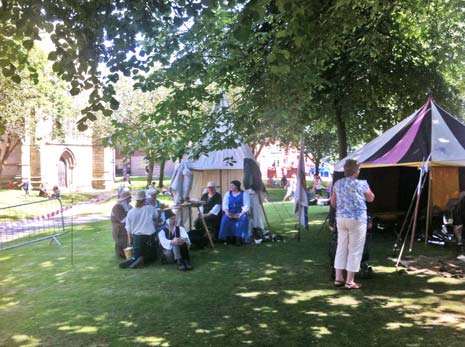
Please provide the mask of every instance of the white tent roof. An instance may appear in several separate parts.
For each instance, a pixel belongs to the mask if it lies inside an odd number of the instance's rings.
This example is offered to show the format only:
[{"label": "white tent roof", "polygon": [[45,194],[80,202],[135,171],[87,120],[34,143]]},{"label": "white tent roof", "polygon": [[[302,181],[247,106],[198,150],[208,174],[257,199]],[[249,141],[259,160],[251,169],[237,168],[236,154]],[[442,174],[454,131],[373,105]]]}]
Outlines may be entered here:
[{"label": "white tent roof", "polygon": [[187,159],[185,162],[188,168],[192,170],[213,170],[236,169],[243,169],[244,159],[249,158],[253,159],[254,157],[250,148],[248,145],[242,145],[234,149],[227,149],[215,151],[210,152],[205,155],[201,155],[197,160]]}]

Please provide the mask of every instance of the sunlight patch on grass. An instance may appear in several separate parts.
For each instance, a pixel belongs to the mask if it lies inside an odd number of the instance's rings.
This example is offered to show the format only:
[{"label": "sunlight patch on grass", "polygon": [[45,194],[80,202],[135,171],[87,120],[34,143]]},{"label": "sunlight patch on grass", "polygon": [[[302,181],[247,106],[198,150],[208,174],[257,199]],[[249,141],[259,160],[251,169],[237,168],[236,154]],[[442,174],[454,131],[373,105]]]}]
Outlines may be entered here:
[{"label": "sunlight patch on grass", "polygon": [[279,312],[275,309],[268,306],[262,306],[264,307],[259,307],[253,308],[254,311],[264,313],[277,313]]},{"label": "sunlight patch on grass", "polygon": [[330,305],[342,305],[347,306],[356,307],[360,305],[360,301],[351,296],[344,295],[346,296],[342,296],[334,298],[330,298],[327,300]]},{"label": "sunlight patch on grass", "polygon": [[211,332],[211,331],[206,329],[202,329],[198,328],[199,329],[195,329],[194,332],[198,334],[210,334]]},{"label": "sunlight patch on grass", "polygon": [[6,277],[2,280],[0,281],[0,285],[4,285],[13,283],[16,279],[16,277],[14,276],[8,276]]},{"label": "sunlight patch on grass", "polygon": [[135,344],[136,343],[140,343],[145,344],[148,346],[156,346],[169,347],[170,345],[168,341],[165,338],[152,336],[148,336],[144,337],[145,336],[139,336],[134,339]]},{"label": "sunlight patch on grass", "polygon": [[13,335],[12,338],[16,343],[21,344],[20,346],[23,347],[35,347],[40,345],[40,340],[36,338],[28,336],[29,335]]},{"label": "sunlight patch on grass", "polygon": [[262,277],[252,280],[252,282],[266,282],[274,280],[270,277]]},{"label": "sunlight patch on grass", "polygon": [[465,315],[451,312],[441,312],[419,312],[415,314],[407,315],[406,316],[420,324],[434,326],[452,327],[456,329],[465,330]]},{"label": "sunlight patch on grass", "polygon": [[308,301],[316,297],[319,297],[329,295],[328,291],[319,290],[307,291],[301,291],[287,290],[284,292],[292,297],[288,298],[287,298],[283,300],[283,303],[288,304],[296,304],[303,301]]},{"label": "sunlight patch on grass", "polygon": [[131,327],[135,327],[137,326],[134,322],[126,321],[121,321],[118,323],[127,328]]},{"label": "sunlight patch on grass", "polygon": [[411,323],[393,322],[389,322],[387,323],[386,324],[385,329],[390,330],[396,330],[402,328],[406,328],[411,327],[414,325]]},{"label": "sunlight patch on grass", "polygon": [[70,331],[76,333],[94,334],[98,331],[97,327],[89,326],[71,326],[67,325],[69,326],[63,326],[58,328],[58,330],[66,331]]},{"label": "sunlight patch on grass", "polygon": [[443,293],[441,294],[444,296],[465,296],[465,290],[450,290]]},{"label": "sunlight patch on grass", "polygon": [[271,275],[277,273],[277,270],[271,269],[273,270],[268,269],[270,270],[265,270],[264,274],[267,275]]},{"label": "sunlight patch on grass", "polygon": [[0,257],[0,262],[5,261],[12,259],[12,257],[10,256],[2,256],[4,257]]},{"label": "sunlight patch on grass", "polygon": [[420,310],[424,307],[419,304],[425,304],[422,300],[411,298],[400,298],[385,296],[367,296],[368,299],[382,301],[385,303],[380,305],[382,306],[380,307],[389,309],[394,308],[398,308],[400,307],[406,310]]},{"label": "sunlight patch on grass", "polygon": [[248,325],[243,326],[245,325],[241,326],[240,326],[235,329],[239,331],[243,333],[241,334],[248,335],[252,333],[251,329],[252,328]]},{"label": "sunlight patch on grass", "polygon": [[393,266],[373,266],[373,271],[376,273],[394,273],[396,272],[396,268]]},{"label": "sunlight patch on grass", "polygon": [[16,306],[21,302],[17,301],[9,301],[15,299],[11,297],[3,297],[5,298],[1,298],[1,301],[6,303],[0,305],[0,310],[6,309],[9,308]]},{"label": "sunlight patch on grass", "polygon": [[436,276],[438,277],[433,277],[427,280],[429,281],[426,282],[431,283],[437,283],[457,285],[458,284],[464,284],[465,282],[463,279],[448,278],[444,277],[440,277]]},{"label": "sunlight patch on grass", "polygon": [[308,312],[303,312],[304,314],[309,315],[314,315],[320,317],[326,317],[329,315],[325,312],[315,311],[306,311]]},{"label": "sunlight patch on grass", "polygon": [[44,262],[43,262],[40,264],[39,265],[44,268],[49,268],[54,267],[54,263],[51,261],[46,261]]},{"label": "sunlight patch on grass", "polygon": [[326,336],[324,335],[330,335],[332,334],[327,327],[321,326],[315,326],[311,328],[311,329],[316,338],[320,339],[324,337]]},{"label": "sunlight patch on grass", "polygon": [[277,295],[278,293],[274,291],[270,291],[266,292],[256,291],[258,292],[250,292],[240,293],[236,293],[236,295],[245,298],[256,298],[261,295]]},{"label": "sunlight patch on grass", "polygon": [[108,319],[108,314],[106,313],[104,313],[100,315],[95,317],[94,318],[95,321],[104,321]]},{"label": "sunlight patch on grass", "polygon": [[269,327],[270,326],[266,323],[260,323],[257,325],[261,328],[265,329]]}]

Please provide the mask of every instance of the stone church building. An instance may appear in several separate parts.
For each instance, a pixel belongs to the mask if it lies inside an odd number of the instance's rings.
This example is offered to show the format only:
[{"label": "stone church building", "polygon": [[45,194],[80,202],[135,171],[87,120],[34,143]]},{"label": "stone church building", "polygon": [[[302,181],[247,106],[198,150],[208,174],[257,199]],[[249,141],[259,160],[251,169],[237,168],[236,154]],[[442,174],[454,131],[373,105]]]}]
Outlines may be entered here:
[{"label": "stone church building", "polygon": [[51,120],[46,120],[37,125],[35,135],[26,134],[23,140],[9,157],[4,164],[1,180],[4,186],[12,180],[16,184],[27,178],[36,190],[42,181],[50,191],[54,185],[58,185],[61,190],[67,192],[76,192],[89,191],[95,189],[111,189],[115,178],[115,169],[114,150],[102,146],[92,139],[91,132],[80,132],[75,128],[75,124],[69,125],[61,138],[55,138],[51,135],[53,127]]}]

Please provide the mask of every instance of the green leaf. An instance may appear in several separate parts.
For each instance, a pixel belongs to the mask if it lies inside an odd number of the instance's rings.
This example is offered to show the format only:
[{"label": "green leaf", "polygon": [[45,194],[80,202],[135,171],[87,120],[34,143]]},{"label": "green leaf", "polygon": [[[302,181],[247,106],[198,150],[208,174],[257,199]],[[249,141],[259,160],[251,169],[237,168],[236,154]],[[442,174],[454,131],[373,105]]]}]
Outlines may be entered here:
[{"label": "green leaf", "polygon": [[113,110],[117,110],[119,107],[119,103],[116,99],[112,97],[110,100],[110,108]]},{"label": "green leaf", "polygon": [[57,52],[55,51],[51,51],[48,55],[48,60],[52,61],[56,61],[57,59]]},{"label": "green leaf", "polygon": [[15,74],[15,75],[11,77],[12,81],[18,84],[21,83],[21,77],[19,75]]},{"label": "green leaf", "polygon": [[10,77],[15,73],[8,67],[6,67],[2,69],[2,74],[6,77]]},{"label": "green leaf", "polygon": [[54,28],[54,25],[51,23],[47,23],[49,22],[45,23],[43,28],[49,33],[53,32]]},{"label": "green leaf", "polygon": [[234,34],[233,34],[236,39],[241,42],[247,42],[250,36],[251,32],[250,33],[250,28],[244,25],[240,25],[234,32]]},{"label": "green leaf", "polygon": [[32,40],[24,40],[22,43],[23,47],[27,49],[28,50],[32,49],[32,48],[34,45],[34,41]]},{"label": "green leaf", "polygon": [[86,117],[82,118],[77,124],[77,126],[78,130],[82,132],[87,130],[88,128],[87,124],[85,123]]},{"label": "green leaf", "polygon": [[80,88],[78,87],[73,87],[72,89],[71,87],[70,94],[73,96],[75,96],[79,94],[80,92]]}]

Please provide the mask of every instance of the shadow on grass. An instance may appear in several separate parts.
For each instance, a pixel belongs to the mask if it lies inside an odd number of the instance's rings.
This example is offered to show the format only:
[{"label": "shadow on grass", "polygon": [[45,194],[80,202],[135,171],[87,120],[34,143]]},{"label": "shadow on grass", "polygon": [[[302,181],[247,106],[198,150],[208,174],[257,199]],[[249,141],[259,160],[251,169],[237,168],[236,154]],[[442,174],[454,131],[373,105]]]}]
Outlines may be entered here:
[{"label": "shadow on grass", "polygon": [[[330,234],[318,231],[327,213],[324,209],[315,211],[310,232],[303,233],[301,243],[288,238],[286,242],[237,247],[220,245],[214,250],[208,249],[192,253],[194,272],[179,273],[174,266],[154,264],[138,270],[122,270],[117,268],[118,260],[113,257],[110,224],[105,222],[77,227],[74,236],[74,265],[71,265],[71,234],[64,237],[62,247],[35,244],[21,250],[0,253],[0,285],[2,322],[0,328],[0,345],[5,346],[310,346],[433,346],[441,345],[460,346],[465,332],[464,281],[428,276],[399,275],[386,258],[391,243],[384,238],[374,239],[372,262],[375,266],[375,278],[363,281],[363,289],[355,291],[334,288],[331,281],[327,248]],[[287,235],[292,232],[292,221],[283,219],[281,229]]]}]

